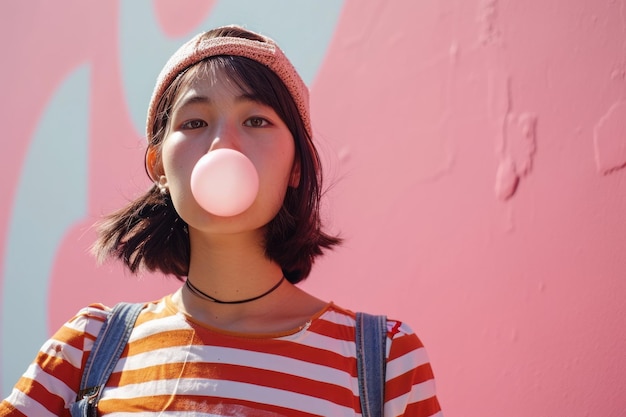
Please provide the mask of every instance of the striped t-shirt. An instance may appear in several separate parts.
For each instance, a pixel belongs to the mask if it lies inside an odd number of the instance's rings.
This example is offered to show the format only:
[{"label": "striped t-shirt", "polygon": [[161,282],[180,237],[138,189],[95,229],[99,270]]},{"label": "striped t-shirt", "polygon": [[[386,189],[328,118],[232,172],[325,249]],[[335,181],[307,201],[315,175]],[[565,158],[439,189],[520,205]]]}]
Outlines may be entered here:
[{"label": "striped t-shirt", "polygon": [[[140,314],[124,352],[104,390],[98,408],[100,415],[115,416],[139,415],[148,416],[314,416],[359,416],[361,412],[359,401],[355,346],[355,314],[330,303],[302,328],[285,334],[255,335],[227,332],[206,326],[181,313],[168,297],[147,305]],[[75,401],[81,377],[81,371],[109,309],[101,305],[92,305],[82,310],[43,345],[36,359],[18,382],[9,397],[0,404],[0,416],[69,416],[68,405]],[[387,320],[388,331],[385,403],[385,416],[441,416],[433,375],[424,347],[409,327],[399,321]]]}]

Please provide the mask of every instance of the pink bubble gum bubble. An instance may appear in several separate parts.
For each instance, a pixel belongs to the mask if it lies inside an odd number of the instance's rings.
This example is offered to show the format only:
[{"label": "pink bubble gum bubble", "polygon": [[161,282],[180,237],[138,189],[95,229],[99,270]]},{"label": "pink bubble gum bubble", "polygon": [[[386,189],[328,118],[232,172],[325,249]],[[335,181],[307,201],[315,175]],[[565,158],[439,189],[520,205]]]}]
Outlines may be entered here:
[{"label": "pink bubble gum bubble", "polygon": [[257,172],[253,164],[246,156],[239,152],[231,149],[219,149],[209,152],[199,159],[191,174],[191,190],[194,197],[201,207],[214,215],[228,217],[242,213],[250,207],[254,201],[258,192],[259,181]]}]

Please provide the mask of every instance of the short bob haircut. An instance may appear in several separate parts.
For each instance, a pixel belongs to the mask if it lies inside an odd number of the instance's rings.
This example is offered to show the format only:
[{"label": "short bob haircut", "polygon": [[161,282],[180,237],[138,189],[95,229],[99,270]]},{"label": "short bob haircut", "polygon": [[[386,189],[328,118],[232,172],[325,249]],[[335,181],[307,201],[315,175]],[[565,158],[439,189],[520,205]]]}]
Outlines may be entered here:
[{"label": "short bob haircut", "polygon": [[[341,242],[340,238],[323,233],[319,210],[322,186],[321,166],[318,154],[300,116],[296,105],[286,86],[276,74],[264,65],[244,57],[224,55],[208,57],[180,73],[169,86],[157,104],[154,126],[147,126],[153,132],[146,152],[155,151],[158,163],[162,143],[165,138],[173,104],[180,91],[201,75],[221,70],[244,91],[250,92],[264,104],[273,108],[289,129],[295,141],[295,163],[299,165],[300,179],[297,187],[288,187],[282,206],[276,216],[266,225],[265,242],[265,255],[280,265],[285,276],[291,283],[298,283],[308,276],[315,258]],[[120,259],[134,273],[140,270],[157,271],[182,279],[187,276],[190,258],[190,246],[187,225],[174,208],[169,193],[162,193],[155,183],[146,193],[119,210],[105,217],[98,225],[98,237],[92,249],[100,263],[110,257]],[[223,36],[248,38],[252,40],[263,41],[258,35],[240,28],[230,27],[206,32],[203,37],[208,38]],[[151,171],[146,167],[149,177]]]}]

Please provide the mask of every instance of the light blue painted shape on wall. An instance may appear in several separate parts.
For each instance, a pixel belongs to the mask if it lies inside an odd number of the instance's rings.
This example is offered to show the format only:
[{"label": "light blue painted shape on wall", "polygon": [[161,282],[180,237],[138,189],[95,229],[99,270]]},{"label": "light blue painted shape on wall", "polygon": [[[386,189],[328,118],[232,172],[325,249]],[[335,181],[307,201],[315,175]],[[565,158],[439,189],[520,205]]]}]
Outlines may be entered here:
[{"label": "light blue painted shape on wall", "polygon": [[333,36],[343,5],[343,0],[263,0],[223,0],[218,2],[203,22],[183,37],[172,39],[163,34],[158,25],[151,0],[122,0],[121,5],[120,28],[120,48],[124,93],[135,129],[140,135],[144,136],[146,112],[156,78],[167,60],[180,45],[197,33],[222,25],[231,24],[238,24],[271,37],[278,43],[297,69],[307,85],[311,85],[324,58],[329,44]]},{"label": "light blue painted shape on wall", "polygon": [[1,349],[0,368],[2,372],[2,399],[8,394],[48,336],[47,321],[47,297],[51,270],[59,244],[69,227],[86,215],[87,207],[88,162],[89,88],[90,68],[85,65],[74,70],[61,84],[46,108],[35,132],[26,155],[19,181],[8,230],[3,276],[4,280],[1,296],[0,337]]}]

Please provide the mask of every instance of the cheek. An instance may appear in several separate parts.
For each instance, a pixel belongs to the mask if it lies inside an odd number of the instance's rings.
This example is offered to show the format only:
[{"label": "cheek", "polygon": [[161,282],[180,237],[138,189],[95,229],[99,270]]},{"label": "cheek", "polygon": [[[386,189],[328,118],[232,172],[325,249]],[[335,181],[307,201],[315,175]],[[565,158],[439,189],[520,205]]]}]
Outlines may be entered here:
[{"label": "cheek", "polygon": [[263,192],[272,202],[273,206],[281,207],[287,188],[291,182],[294,163],[294,153],[293,149],[286,148],[281,154],[274,154],[271,158],[265,159],[265,162],[259,170],[260,184],[260,192]]},{"label": "cheek", "polygon": [[178,183],[185,177],[189,178],[194,164],[193,154],[189,148],[181,145],[184,145],[172,137],[166,139],[162,149],[162,162],[164,174],[167,178],[169,183],[176,182]]},{"label": "cheek", "polygon": [[190,179],[191,174],[185,171],[183,167],[172,167],[168,171],[167,177],[169,192],[174,209],[183,220],[191,226],[202,224],[205,220],[206,214],[196,201],[191,190]]},{"label": "cheek", "polygon": [[181,146],[177,146],[176,141],[168,141],[163,146],[162,158],[163,174],[166,177],[168,189],[175,207],[180,215],[186,201],[192,197],[191,192],[190,180],[192,170],[197,158],[194,159],[193,154]]}]

